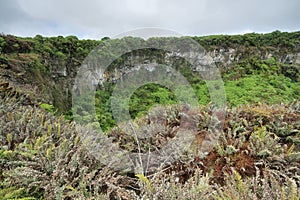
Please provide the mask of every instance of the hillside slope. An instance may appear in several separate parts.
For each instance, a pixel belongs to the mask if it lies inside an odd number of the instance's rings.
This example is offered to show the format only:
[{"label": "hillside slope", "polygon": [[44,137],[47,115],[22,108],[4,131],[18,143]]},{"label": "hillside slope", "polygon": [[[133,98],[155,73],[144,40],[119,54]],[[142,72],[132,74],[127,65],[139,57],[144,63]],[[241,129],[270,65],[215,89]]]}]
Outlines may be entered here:
[{"label": "hillside slope", "polygon": [[[91,50],[100,44],[105,47],[105,45],[125,46],[134,43],[145,42],[148,44],[160,42],[160,38],[152,38],[146,41],[136,38],[129,38],[122,40],[111,40],[104,37],[101,41],[89,40],[80,40],[73,36],[63,37],[61,36],[48,38],[38,35],[33,38],[21,38],[9,35],[1,35],[0,40],[0,63],[1,77],[17,85],[23,85],[27,84],[36,88],[40,92],[39,97],[47,103],[52,104],[61,111],[65,112],[69,110],[71,106],[71,94],[74,84],[74,80],[82,63]],[[268,34],[257,34],[253,33],[249,34],[232,36],[219,36],[193,37],[193,39],[203,46],[217,67],[222,71],[222,75],[225,81],[228,80],[228,101],[234,105],[238,105],[242,102],[236,102],[230,95],[241,95],[231,90],[232,85],[240,83],[234,81],[245,82],[244,77],[248,75],[255,74],[271,70],[276,72],[271,72],[285,77],[271,77],[277,80],[271,84],[276,88],[276,84],[280,84],[284,87],[291,87],[288,82],[299,82],[300,52],[300,32],[289,33],[276,31]],[[140,53],[136,53],[145,60],[154,60],[158,63],[165,63],[165,52],[159,51],[156,52],[144,50]],[[177,64],[182,68],[181,72],[187,77],[190,82],[197,82],[198,77],[188,70],[189,63],[179,61]],[[112,64],[111,69],[119,68],[125,65],[125,72],[129,68],[135,66],[126,65],[126,59],[123,58]],[[111,70],[108,74],[107,80],[114,80],[120,76],[117,71]],[[287,98],[299,99],[299,91],[296,87],[296,93],[288,95]],[[254,81],[258,81],[259,77],[246,77]],[[272,94],[276,100],[282,94]],[[239,88],[247,90],[241,82]],[[206,88],[202,86],[199,90],[200,94]],[[208,100],[204,98],[201,103],[206,104]],[[253,96],[253,94],[242,94],[246,96]],[[259,101],[263,99],[258,97]],[[287,100],[282,97],[281,100]]]},{"label": "hillside slope", "polygon": [[[111,40],[105,37],[101,41],[85,40],[78,40],[75,36],[46,38],[38,35],[34,38],[22,38],[1,34],[0,42],[0,198],[7,199],[159,199],[300,199],[300,68],[300,32],[282,33],[277,31],[269,34],[249,34],[233,36],[220,36],[192,37],[205,48],[213,63],[220,69],[227,96],[227,109],[223,125],[217,134],[210,129],[213,114],[216,108],[211,102],[206,83],[193,69],[191,64],[180,58],[168,57],[168,52],[150,49],[139,50],[123,56],[112,63],[107,71],[104,84],[99,85],[95,94],[97,119],[105,133],[95,139],[95,130],[91,130],[91,126],[83,126],[72,121],[71,108],[71,91],[74,85],[77,72],[89,52],[97,46],[103,47],[110,44],[125,46],[134,42],[147,43],[163,42],[171,38],[153,38],[146,41],[138,38],[126,38],[122,40]],[[137,89],[130,98],[129,113],[134,120],[122,129],[122,123],[117,126],[111,113],[110,97],[118,80],[128,71],[138,66],[135,60],[161,64],[171,62],[178,71],[185,76],[198,98],[198,109],[176,104],[179,100],[169,89],[155,84],[148,84]],[[185,140],[185,134],[191,134],[193,139],[181,156],[156,157],[169,145],[177,147],[178,136]],[[213,147],[209,152],[201,152],[205,145],[206,139],[218,134]],[[160,163],[152,163],[140,155],[151,155]],[[129,163],[120,152],[126,152],[131,155]],[[154,106],[161,103],[165,106]]]},{"label": "hillside slope", "polygon": [[[221,135],[212,151],[206,157],[201,157],[197,154],[191,154],[189,159],[181,159],[164,165],[159,169],[134,176],[133,171],[124,172],[115,170],[119,166],[108,166],[105,160],[97,159],[91,151],[91,142],[86,143],[84,135],[91,130],[71,123],[44,110],[26,94],[3,81],[0,87],[0,125],[1,129],[0,140],[0,193],[2,199],[137,199],[141,198],[178,199],[236,199],[298,199],[300,195],[299,165],[300,161],[300,106],[299,101],[286,105],[262,105],[242,106],[238,108],[227,110],[227,115]],[[171,143],[185,111],[179,107],[170,107],[175,112],[167,112],[162,119],[159,114],[135,121],[136,125],[136,131],[146,131],[154,135],[146,140],[140,138],[140,143],[137,147],[135,137],[124,133],[117,127],[108,133],[108,137],[121,149],[131,152],[147,152],[149,148],[160,148],[167,142]],[[211,107],[204,107],[199,111],[191,111],[197,125],[195,132],[195,139],[191,146],[191,152],[195,152],[196,145],[201,145],[197,135],[205,133],[209,124]],[[145,130],[146,123],[153,125]],[[161,126],[165,127],[162,129],[154,129]],[[170,119],[167,124],[164,119]],[[163,109],[158,113],[165,113]]]}]

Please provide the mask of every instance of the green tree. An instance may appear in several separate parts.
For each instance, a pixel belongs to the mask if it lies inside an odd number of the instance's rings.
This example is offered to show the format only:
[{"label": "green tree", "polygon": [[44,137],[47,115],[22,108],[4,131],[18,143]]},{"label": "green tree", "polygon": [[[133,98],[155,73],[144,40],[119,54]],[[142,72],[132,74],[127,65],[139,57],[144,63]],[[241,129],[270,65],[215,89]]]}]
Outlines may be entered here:
[{"label": "green tree", "polygon": [[6,43],[4,38],[2,37],[0,37],[0,53],[2,53],[2,49],[5,45]]}]

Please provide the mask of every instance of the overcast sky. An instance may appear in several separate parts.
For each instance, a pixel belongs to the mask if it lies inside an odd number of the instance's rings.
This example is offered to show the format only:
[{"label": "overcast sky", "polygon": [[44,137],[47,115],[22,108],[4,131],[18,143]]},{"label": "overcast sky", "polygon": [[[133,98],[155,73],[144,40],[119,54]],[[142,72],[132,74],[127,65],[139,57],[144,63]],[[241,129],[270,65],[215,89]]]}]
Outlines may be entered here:
[{"label": "overcast sky", "polygon": [[270,32],[275,30],[288,31],[300,31],[300,0],[104,0],[0,0],[0,32],[7,34],[12,34],[22,36],[34,36],[37,34],[48,36],[67,35],[75,35],[80,38],[90,38],[97,39],[107,36],[112,37],[126,31],[144,27],[156,27],[165,29],[169,29],[184,35],[194,35],[231,34],[251,32]]}]

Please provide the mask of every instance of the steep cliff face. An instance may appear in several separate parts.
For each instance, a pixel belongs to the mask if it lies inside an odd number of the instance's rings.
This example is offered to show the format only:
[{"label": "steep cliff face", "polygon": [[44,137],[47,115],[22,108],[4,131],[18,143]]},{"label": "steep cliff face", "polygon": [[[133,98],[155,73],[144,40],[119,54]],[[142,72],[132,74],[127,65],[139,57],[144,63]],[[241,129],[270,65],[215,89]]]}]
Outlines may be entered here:
[{"label": "steep cliff face", "polygon": [[[262,52],[258,48],[250,50],[252,51],[245,56],[244,47],[240,48],[223,48],[207,51],[200,55],[191,52],[186,55],[176,52],[161,52],[161,56],[154,58],[146,53],[143,56],[143,50],[134,54],[123,56],[126,57],[121,64],[117,63],[113,63],[113,70],[108,70],[104,72],[100,64],[95,66],[91,66],[83,65],[81,71],[86,72],[85,77],[90,80],[93,85],[99,84],[101,85],[105,82],[115,82],[125,75],[134,71],[138,71],[140,68],[144,68],[149,71],[157,70],[155,69],[159,64],[163,64],[177,68],[181,65],[183,66],[190,67],[192,71],[199,71],[197,72],[209,71],[209,67],[217,67],[221,72],[227,69],[234,70],[234,66],[241,61],[251,58],[257,58],[261,60],[267,60],[273,57],[277,62],[288,65],[293,65],[300,69],[300,52],[282,52],[278,49],[267,50]],[[194,62],[185,61],[184,58],[188,58]],[[51,73],[59,73],[58,71],[54,71]],[[72,76],[66,77],[67,78],[75,78]],[[77,88],[76,83],[74,83],[76,88]]]},{"label": "steep cliff face", "polygon": [[243,51],[240,48],[236,49],[230,48],[226,49],[220,48],[222,49],[217,49],[208,52],[208,55],[213,58],[213,60],[217,65],[222,67],[225,68],[232,66],[238,62],[239,61],[246,58],[253,57],[257,57],[262,60],[269,59],[273,57],[278,61],[284,64],[294,64],[298,66],[300,66],[300,52],[287,52],[289,53],[280,52],[279,49],[270,50],[266,51],[261,51],[258,49],[253,49],[251,53],[251,55],[245,56]]},{"label": "steep cliff face", "polygon": [[22,87],[31,87],[36,91],[38,100],[44,102],[55,105],[59,110],[63,111],[69,109],[70,105],[70,88],[72,88],[73,80],[82,61],[88,53],[91,50],[99,44],[99,41],[85,40],[79,40],[74,36],[69,36],[65,38],[61,36],[48,38],[43,37],[39,35],[33,38],[22,38],[10,35],[0,35],[0,76],[3,81],[8,81],[12,84]]},{"label": "steep cliff face", "polygon": [[[80,40],[73,36],[68,37],[44,38],[38,35],[34,38],[20,38],[2,35],[0,45],[1,49],[0,64],[1,78],[9,81],[17,85],[22,85],[26,84],[38,88],[40,100],[53,104],[61,110],[68,110],[71,104],[71,89],[78,87],[75,78],[79,73],[85,73],[86,78],[90,80],[94,85],[101,84],[105,82],[115,82],[126,74],[144,67],[148,70],[155,70],[157,64],[165,64],[176,68],[185,67],[191,67],[193,71],[208,71],[207,66],[216,66],[224,73],[234,69],[237,64],[248,59],[254,58],[262,60],[266,60],[272,58],[283,64],[292,66],[295,68],[300,68],[300,33],[279,33],[277,32],[264,35],[258,34],[239,36],[224,36],[194,37],[199,44],[203,46],[207,51],[200,56],[192,52],[187,56],[192,60],[199,62],[193,66],[182,58],[186,56],[176,52],[168,52],[149,50],[139,50],[132,53],[125,54],[120,58],[116,58],[109,68],[105,71],[95,63],[86,65],[82,64],[90,51],[99,45],[103,48],[110,42],[104,41]],[[131,38],[130,42],[141,42],[141,39]],[[121,39],[114,42],[123,43]],[[150,41],[143,41],[146,43]]]}]

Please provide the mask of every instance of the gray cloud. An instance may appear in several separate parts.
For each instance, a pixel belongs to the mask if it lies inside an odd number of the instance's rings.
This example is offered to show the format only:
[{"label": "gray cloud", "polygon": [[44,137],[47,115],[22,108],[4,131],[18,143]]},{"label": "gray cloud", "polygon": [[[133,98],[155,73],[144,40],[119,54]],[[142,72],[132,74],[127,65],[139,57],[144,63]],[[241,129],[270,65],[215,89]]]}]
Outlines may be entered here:
[{"label": "gray cloud", "polygon": [[188,0],[184,1],[176,0],[112,0],[108,1],[100,0],[42,0],[2,0],[0,3],[0,32],[15,34],[25,36],[33,36],[37,34],[48,35],[77,35],[78,37],[95,38],[100,38],[106,36],[113,36],[122,32],[141,27],[159,27],[173,30],[186,35],[202,35],[222,33],[264,32],[276,30],[276,29],[286,31],[299,30],[300,9],[300,1],[296,0],[229,0],[225,1],[221,0]]}]

